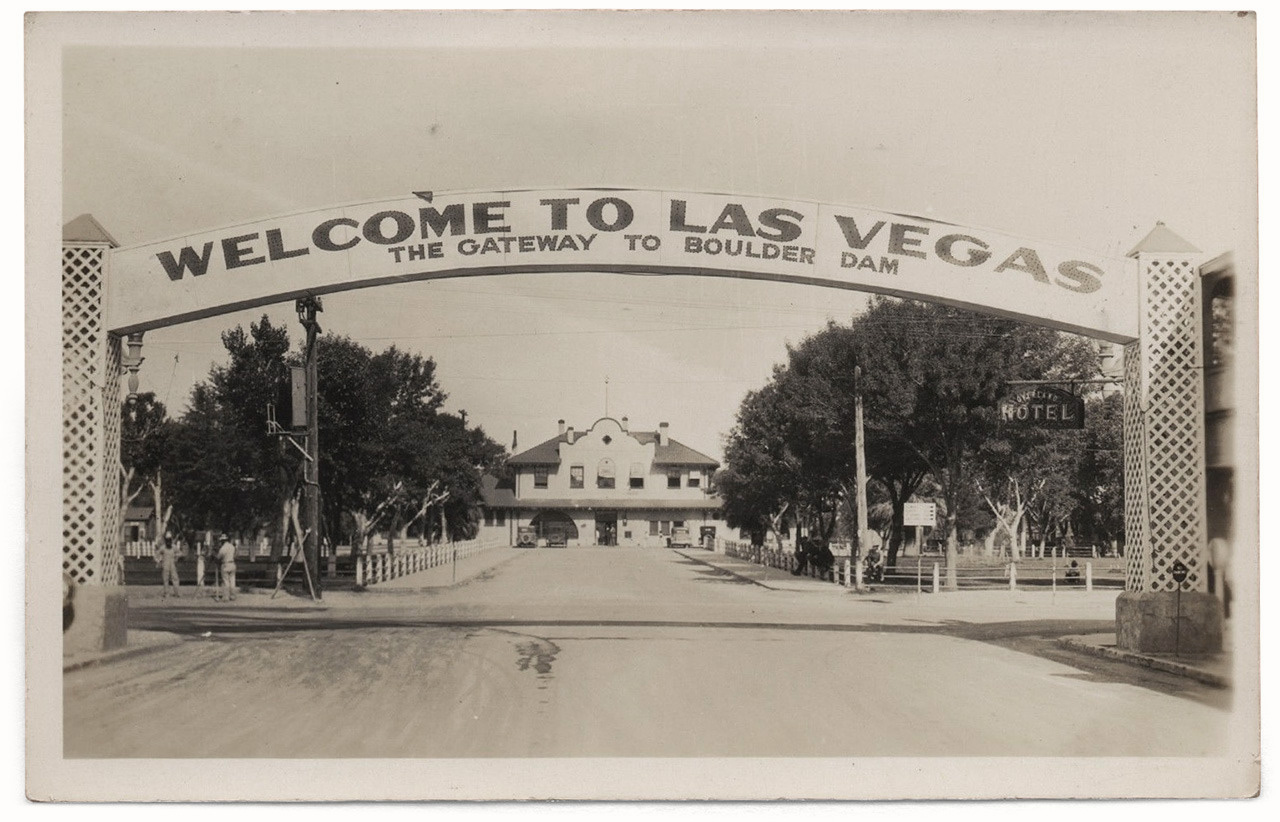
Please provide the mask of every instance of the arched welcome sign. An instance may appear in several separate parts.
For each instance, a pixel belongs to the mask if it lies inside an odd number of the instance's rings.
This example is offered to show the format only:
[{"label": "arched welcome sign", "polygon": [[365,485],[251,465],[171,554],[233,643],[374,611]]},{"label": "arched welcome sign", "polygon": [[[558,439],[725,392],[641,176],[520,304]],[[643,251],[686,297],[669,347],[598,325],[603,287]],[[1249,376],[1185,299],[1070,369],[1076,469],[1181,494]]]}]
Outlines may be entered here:
[{"label": "arched welcome sign", "polygon": [[501,274],[575,271],[717,276],[780,281],[852,289],[952,304],[1127,344],[1139,336],[1137,260],[1088,254],[990,231],[862,208],[771,198],[639,190],[586,188],[582,189],[447,193],[415,192],[399,199],[353,204],[284,216],[113,251],[107,278],[104,325],[113,333],[129,333],[304,296],[424,279]]}]

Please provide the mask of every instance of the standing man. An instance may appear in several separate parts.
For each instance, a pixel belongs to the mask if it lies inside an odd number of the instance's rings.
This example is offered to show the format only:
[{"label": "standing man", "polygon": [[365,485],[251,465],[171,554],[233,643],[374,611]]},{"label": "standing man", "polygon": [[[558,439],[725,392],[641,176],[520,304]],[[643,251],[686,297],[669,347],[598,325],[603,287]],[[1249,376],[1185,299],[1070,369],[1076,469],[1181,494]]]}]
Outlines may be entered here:
[{"label": "standing man", "polygon": [[179,579],[176,567],[176,549],[172,535],[165,533],[162,542],[156,547],[155,561],[161,570],[163,591],[162,598],[167,598],[170,594],[170,587],[175,598],[179,596]]},{"label": "standing man", "polygon": [[215,598],[231,600],[235,599],[236,584],[235,580],[236,568],[235,560],[236,554],[236,547],[229,539],[227,534],[224,532],[219,535],[220,545],[217,552],[217,557],[222,577],[223,593]]}]

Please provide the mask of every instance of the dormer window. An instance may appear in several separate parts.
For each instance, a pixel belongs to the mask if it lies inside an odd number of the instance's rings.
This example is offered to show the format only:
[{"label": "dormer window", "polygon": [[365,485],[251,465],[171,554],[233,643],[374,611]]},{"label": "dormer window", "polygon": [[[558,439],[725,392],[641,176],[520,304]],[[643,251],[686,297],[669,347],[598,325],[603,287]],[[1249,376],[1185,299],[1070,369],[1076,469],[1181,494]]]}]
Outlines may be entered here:
[{"label": "dormer window", "polygon": [[667,487],[670,489],[677,489],[681,487],[681,475],[679,471],[669,471],[667,475]]}]

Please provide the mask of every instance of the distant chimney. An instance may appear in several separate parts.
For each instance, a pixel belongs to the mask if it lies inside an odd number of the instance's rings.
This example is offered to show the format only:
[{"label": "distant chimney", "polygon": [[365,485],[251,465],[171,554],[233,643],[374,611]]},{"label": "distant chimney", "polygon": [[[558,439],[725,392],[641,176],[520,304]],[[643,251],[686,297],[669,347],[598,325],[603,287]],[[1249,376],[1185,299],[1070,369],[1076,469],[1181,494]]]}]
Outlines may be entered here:
[{"label": "distant chimney", "polygon": [[564,419],[560,419],[558,422],[558,431],[559,435],[564,435],[566,430],[566,424]]},{"label": "distant chimney", "polygon": [[666,422],[659,422],[658,441],[659,446],[664,447],[668,446],[669,442],[669,424]]},{"label": "distant chimney", "polygon": [[566,431],[567,437],[567,442],[571,445],[574,441],[574,426],[569,426]]},{"label": "distant chimney", "polygon": [[518,430],[513,430],[512,446],[511,447],[514,453],[518,447]]},{"label": "distant chimney", "polygon": [[629,422],[628,417],[624,416],[621,419],[621,428],[624,433],[629,431]]}]

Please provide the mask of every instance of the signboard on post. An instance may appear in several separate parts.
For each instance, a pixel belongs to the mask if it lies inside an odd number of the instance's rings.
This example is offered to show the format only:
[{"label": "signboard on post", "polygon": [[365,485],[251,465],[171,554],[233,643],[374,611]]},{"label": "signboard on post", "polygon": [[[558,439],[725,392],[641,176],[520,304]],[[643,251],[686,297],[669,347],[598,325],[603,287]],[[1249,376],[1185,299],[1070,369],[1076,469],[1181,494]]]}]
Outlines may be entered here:
[{"label": "signboard on post", "polygon": [[999,418],[1003,424],[1059,430],[1084,429],[1084,399],[1069,391],[1046,385],[1024,386],[1000,401]]},{"label": "signboard on post", "polygon": [[937,519],[936,503],[912,503],[904,503],[904,526],[912,526],[935,527]]}]

